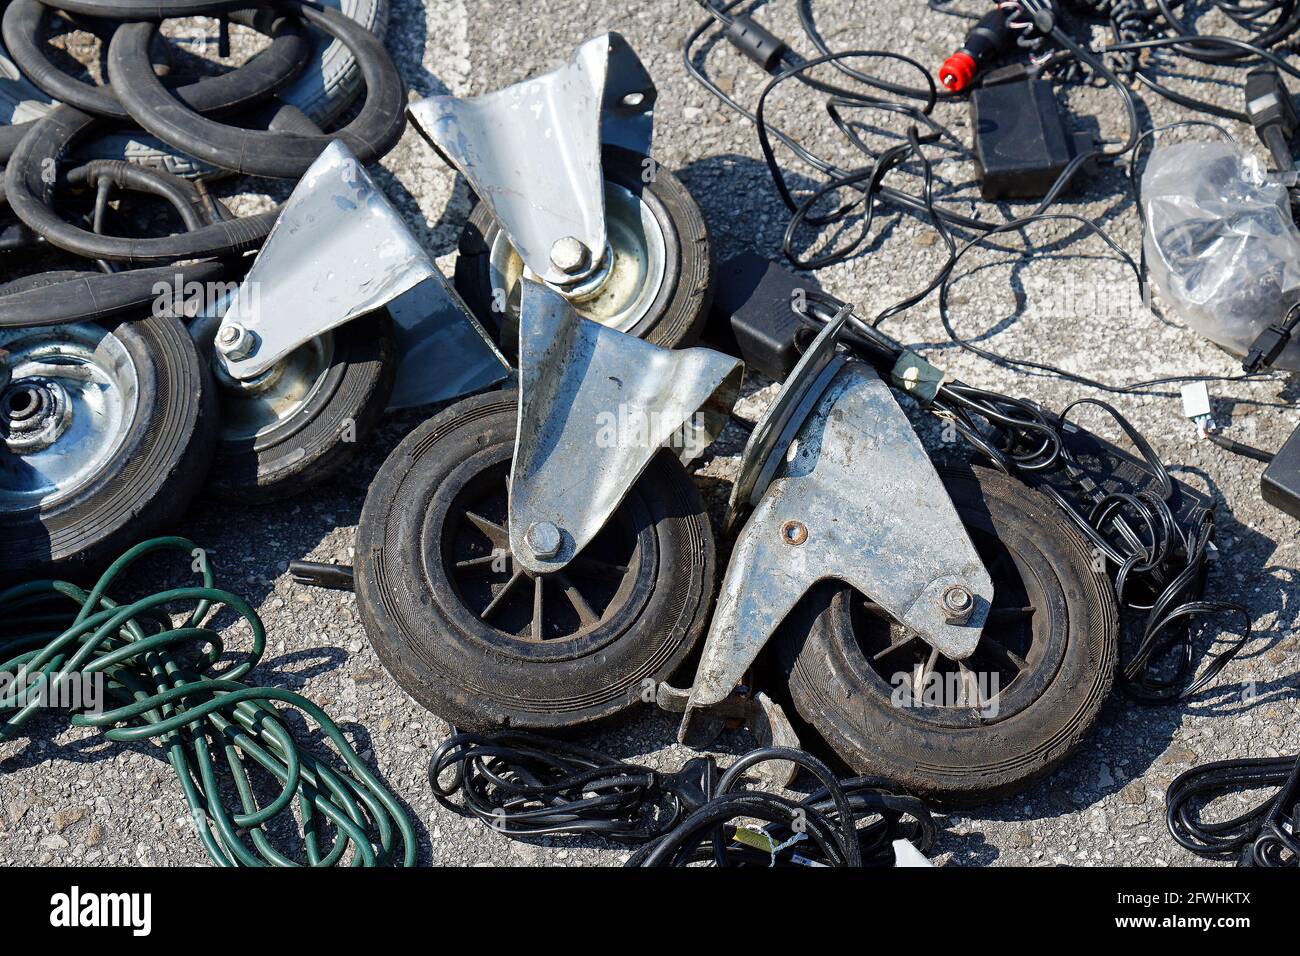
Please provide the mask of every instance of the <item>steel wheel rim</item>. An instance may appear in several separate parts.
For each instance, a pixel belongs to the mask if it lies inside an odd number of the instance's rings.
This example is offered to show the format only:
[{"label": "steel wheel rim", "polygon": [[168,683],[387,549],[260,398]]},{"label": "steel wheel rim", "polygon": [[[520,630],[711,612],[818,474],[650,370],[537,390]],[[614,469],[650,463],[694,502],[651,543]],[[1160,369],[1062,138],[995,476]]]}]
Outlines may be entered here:
[{"label": "steel wheel rim", "polygon": [[[667,244],[662,226],[651,207],[632,191],[607,180],[604,184],[608,263],[598,287],[592,290],[587,282],[567,293],[576,310],[585,317],[618,331],[629,332],[647,318],[663,286],[667,272]],[[511,299],[526,268],[503,230],[499,230],[493,240],[489,258],[490,278],[494,296],[505,289],[507,301]]]},{"label": "steel wheel rim", "polygon": [[213,347],[213,341],[225,309],[220,307],[193,320],[190,330],[191,336],[207,357],[218,387],[218,399],[221,409],[220,439],[224,445],[257,445],[260,439],[279,430],[315,400],[323,387],[334,358],[335,344],[333,333],[327,332],[303,344],[263,373],[247,381],[241,381],[231,376]]},{"label": "steel wheel rim", "polygon": [[[10,513],[54,505],[74,495],[93,482],[122,447],[135,420],[139,401],[139,371],[124,343],[106,329],[90,323],[75,323],[44,329],[0,330],[0,347],[8,351],[11,380],[0,395],[0,511]],[[41,423],[55,425],[33,441],[32,416],[39,416]]]}]

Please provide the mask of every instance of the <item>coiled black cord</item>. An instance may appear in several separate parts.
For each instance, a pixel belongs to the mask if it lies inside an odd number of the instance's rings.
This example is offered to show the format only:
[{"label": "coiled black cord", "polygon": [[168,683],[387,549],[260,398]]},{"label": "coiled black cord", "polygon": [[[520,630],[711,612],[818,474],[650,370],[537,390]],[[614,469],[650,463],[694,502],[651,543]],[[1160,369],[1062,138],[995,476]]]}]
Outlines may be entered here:
[{"label": "coiled black cord", "polygon": [[[1166,794],[1166,820],[1171,836],[1186,849],[1205,858],[1234,858],[1243,866],[1300,867],[1300,760],[1296,757],[1229,760],[1211,763],[1186,771],[1173,781]],[[1278,793],[1240,815],[1218,822],[1205,822],[1201,816],[1206,807],[1217,799],[1242,791],[1280,786]]]},{"label": "coiled black cord", "polygon": [[[924,853],[933,847],[937,827],[921,800],[901,793],[885,780],[863,777],[840,781],[819,759],[799,750],[775,747],[757,749],[738,759],[720,778],[712,757],[693,758],[673,775],[621,761],[589,748],[522,732],[504,731],[490,734],[457,733],[442,743],[430,758],[429,777],[435,800],[460,816],[474,817],[512,838],[585,834],[639,847],[626,864],[637,867],[674,866],[711,859],[716,865],[782,865],[887,866],[894,862],[893,841],[906,839]],[[739,789],[747,770],[769,761],[790,761],[815,776],[822,786],[801,801],[766,792]],[[741,817],[766,822],[764,830],[727,826]]]}]

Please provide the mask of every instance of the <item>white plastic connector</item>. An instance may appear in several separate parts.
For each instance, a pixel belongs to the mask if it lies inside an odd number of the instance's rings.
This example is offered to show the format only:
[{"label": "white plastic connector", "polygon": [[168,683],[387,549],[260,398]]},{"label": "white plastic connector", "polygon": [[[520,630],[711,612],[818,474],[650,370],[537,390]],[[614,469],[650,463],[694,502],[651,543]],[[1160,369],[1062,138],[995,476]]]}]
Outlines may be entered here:
[{"label": "white plastic connector", "polygon": [[1185,416],[1195,424],[1199,433],[1202,437],[1213,428],[1213,418],[1210,398],[1207,385],[1203,381],[1182,385],[1181,394]]},{"label": "white plastic connector", "polygon": [[1184,384],[1181,389],[1181,395],[1183,403],[1185,416],[1193,420],[1211,416],[1212,411],[1207,385],[1203,382]]}]

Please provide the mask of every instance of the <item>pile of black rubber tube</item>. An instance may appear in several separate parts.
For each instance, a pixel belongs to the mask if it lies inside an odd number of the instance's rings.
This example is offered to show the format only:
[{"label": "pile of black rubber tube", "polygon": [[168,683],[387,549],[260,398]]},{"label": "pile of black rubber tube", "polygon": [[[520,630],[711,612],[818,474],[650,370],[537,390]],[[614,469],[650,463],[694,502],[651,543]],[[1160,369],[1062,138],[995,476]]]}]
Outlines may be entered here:
[{"label": "pile of black rubber tube", "polygon": [[[0,545],[19,568],[80,554],[91,562],[148,532],[180,514],[205,480],[218,449],[218,390],[196,323],[202,317],[173,308],[180,298],[159,291],[230,287],[241,278],[278,217],[277,209],[239,217],[216,194],[215,182],[232,175],[295,182],[333,140],[341,140],[363,165],[375,162],[394,146],[404,131],[406,96],[402,80],[383,42],[387,0],[281,1],[251,4],[245,0],[12,0],[1,4],[0,98],[0,417],[13,460],[25,469],[0,496]],[[59,410],[85,400],[95,405],[102,442],[75,436],[76,456],[56,455],[56,439],[80,426]],[[93,83],[56,39],[97,38],[102,81]],[[143,416],[105,398],[113,389],[148,398]],[[148,495],[134,494],[127,514],[113,488],[156,483]],[[196,34],[221,54],[216,62],[194,55],[189,39]],[[41,506],[39,542],[23,530],[36,502]],[[233,192],[275,192],[276,186],[240,180]],[[250,55],[230,58],[233,32]],[[52,460],[34,466],[22,455],[40,452]],[[209,17],[169,27],[168,20]]]}]

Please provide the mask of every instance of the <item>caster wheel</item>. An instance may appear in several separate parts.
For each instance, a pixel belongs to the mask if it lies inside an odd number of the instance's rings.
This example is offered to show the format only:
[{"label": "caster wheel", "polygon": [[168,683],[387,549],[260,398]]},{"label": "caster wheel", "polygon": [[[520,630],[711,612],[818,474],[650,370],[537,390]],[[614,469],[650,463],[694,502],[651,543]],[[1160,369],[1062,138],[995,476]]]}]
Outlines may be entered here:
[{"label": "caster wheel", "polygon": [[75,577],[87,574],[131,545],[159,531],[170,532],[206,478],[216,443],[217,416],[211,380],[183,326],[175,319],[151,317],[133,321],[69,324],[49,327],[0,329],[0,349],[7,351],[8,380],[0,385],[0,580],[10,581],[52,572]]},{"label": "caster wheel", "polygon": [[457,727],[482,730],[504,727],[556,730],[607,718],[641,701],[645,689],[670,678],[698,641],[708,620],[715,570],[715,546],[704,506],[686,470],[667,453],[656,458],[598,537],[560,573],[534,576],[514,564],[507,536],[508,483],[516,432],[517,392],[494,392],[458,403],[417,428],[396,448],[371,485],[358,527],[355,586],[360,613],[372,643],[389,673],[419,703]]},{"label": "caster wheel", "polygon": [[966,471],[940,469],[955,506],[994,583],[994,604],[977,651],[963,662],[949,661],[856,590],[830,582],[818,588],[783,624],[775,657],[797,711],[844,761],[861,773],[886,777],[915,792],[954,804],[971,804],[1014,793],[1058,766],[1088,735],[1112,686],[1117,658],[1117,609],[1110,582],[1094,569],[1085,541],[1044,496],[986,468]]},{"label": "caster wheel", "polygon": [[220,319],[198,319],[190,330],[212,370],[221,411],[220,440],[208,487],[217,498],[240,503],[267,503],[291,497],[329,478],[345,464],[377,423],[388,402],[396,371],[395,347],[390,317],[381,312],[352,321],[299,347],[266,372],[247,382],[236,380],[226,372],[211,345]]},{"label": "caster wheel", "polygon": [[[653,182],[643,182],[649,158],[617,147],[605,146],[603,155],[609,261],[608,278],[593,295],[570,297],[575,308],[582,316],[667,348],[690,346],[698,340],[711,304],[712,261],[706,225],[697,204],[676,177],[663,167],[653,166]],[[455,270],[455,287],[507,356],[517,355],[519,282],[525,266],[485,204],[476,203],[462,235]]]}]

